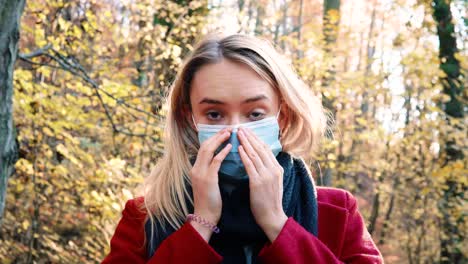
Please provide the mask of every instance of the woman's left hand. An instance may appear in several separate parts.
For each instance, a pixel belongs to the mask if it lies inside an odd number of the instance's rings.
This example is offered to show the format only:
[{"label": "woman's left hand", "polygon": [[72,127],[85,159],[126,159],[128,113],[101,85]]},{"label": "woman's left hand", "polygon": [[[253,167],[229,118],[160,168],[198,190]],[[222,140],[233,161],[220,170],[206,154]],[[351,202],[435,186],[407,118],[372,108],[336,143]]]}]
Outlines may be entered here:
[{"label": "woman's left hand", "polygon": [[250,198],[250,206],[257,223],[263,230],[272,243],[285,224],[288,218],[284,212],[282,205],[283,187],[283,175],[284,171],[281,165],[279,164],[269,146],[260,139],[250,130],[245,128],[239,127],[238,132],[238,136],[241,144],[239,147],[239,153],[249,178]]}]

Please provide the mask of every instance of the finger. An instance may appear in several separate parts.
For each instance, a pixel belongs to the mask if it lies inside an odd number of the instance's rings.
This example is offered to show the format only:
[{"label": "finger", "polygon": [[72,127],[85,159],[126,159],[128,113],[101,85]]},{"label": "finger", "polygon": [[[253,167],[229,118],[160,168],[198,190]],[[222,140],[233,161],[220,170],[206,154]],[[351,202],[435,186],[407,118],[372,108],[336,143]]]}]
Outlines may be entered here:
[{"label": "finger", "polygon": [[263,162],[266,167],[271,167],[275,165],[275,163],[278,163],[269,145],[267,144],[256,135],[251,129],[247,128],[243,131],[246,131],[247,137],[247,138],[251,144],[260,156]]},{"label": "finger", "polygon": [[206,140],[208,141],[206,145],[207,145],[208,150],[214,154],[214,152],[218,149],[220,145],[228,139],[231,135],[231,128],[223,128],[224,132],[217,132],[220,134],[216,137],[211,137],[214,139],[212,140]]},{"label": "finger", "polygon": [[232,144],[229,143],[215,156],[211,162],[210,167],[212,169],[217,172],[219,169],[223,160],[224,160],[230,151],[232,147]]},{"label": "finger", "polygon": [[198,152],[197,157],[197,161],[198,159],[204,164],[210,164],[216,150],[221,144],[229,138],[231,134],[229,130],[225,128],[213,136],[202,143]]},{"label": "finger", "polygon": [[241,145],[240,144],[238,148],[239,154],[244,165],[247,173],[249,177],[249,180],[250,182],[255,181],[259,178],[259,175],[254,164],[245,151],[243,146]]},{"label": "finger", "polygon": [[254,165],[257,171],[258,172],[259,172],[264,169],[263,161],[261,159],[257,152],[256,152],[247,138],[247,137],[244,130],[240,129],[238,132],[239,137],[241,145],[243,146],[243,149],[249,158],[250,160]]},{"label": "finger", "polygon": [[247,133],[245,129],[241,128],[238,133],[240,137],[241,143],[244,147],[244,149],[247,154],[252,162],[253,162],[257,169],[257,171],[261,171],[266,165],[263,160],[261,156],[262,154],[258,152],[255,145],[259,145],[251,139]]},{"label": "finger", "polygon": [[[264,162],[264,166],[272,171],[278,171],[281,177],[278,177],[279,182],[282,187],[282,178],[284,171],[283,167],[280,165],[269,145],[267,144],[256,135],[253,131],[248,128],[246,128],[248,136],[248,139],[252,141],[249,142],[254,142],[255,144],[250,143],[252,144],[250,145],[257,146],[259,150],[256,152],[260,154]],[[261,147],[263,150],[262,152],[260,149]]]}]

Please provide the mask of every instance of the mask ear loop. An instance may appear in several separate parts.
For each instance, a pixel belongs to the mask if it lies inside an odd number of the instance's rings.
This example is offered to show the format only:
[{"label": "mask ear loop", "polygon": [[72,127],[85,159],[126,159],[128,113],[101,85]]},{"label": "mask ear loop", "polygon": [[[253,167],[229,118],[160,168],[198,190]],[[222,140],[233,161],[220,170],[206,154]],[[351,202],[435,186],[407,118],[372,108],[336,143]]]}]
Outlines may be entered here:
[{"label": "mask ear loop", "polygon": [[[276,115],[276,118],[278,122],[278,118],[280,114],[281,110],[282,103],[281,105],[280,103],[279,109]],[[280,129],[279,134],[279,139],[281,139],[282,134]]]},{"label": "mask ear loop", "polygon": [[282,106],[280,103],[279,109],[276,115],[276,118],[277,120],[281,111],[281,106]]},{"label": "mask ear loop", "polygon": [[194,113],[191,114],[193,123],[196,128],[196,129],[198,133],[199,129],[196,122],[195,121],[193,114]]}]

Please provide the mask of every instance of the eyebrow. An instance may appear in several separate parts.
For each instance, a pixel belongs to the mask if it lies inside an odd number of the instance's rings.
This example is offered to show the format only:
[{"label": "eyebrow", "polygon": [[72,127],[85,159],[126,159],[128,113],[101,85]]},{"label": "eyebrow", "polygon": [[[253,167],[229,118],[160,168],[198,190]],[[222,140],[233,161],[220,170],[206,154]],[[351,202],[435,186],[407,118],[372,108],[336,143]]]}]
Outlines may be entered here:
[{"label": "eyebrow", "polygon": [[[255,102],[258,101],[262,100],[266,100],[270,99],[266,96],[264,95],[258,95],[247,99],[242,102],[242,104]],[[204,97],[199,103],[200,104],[217,104],[221,105],[225,104],[224,102],[214,99]]]}]

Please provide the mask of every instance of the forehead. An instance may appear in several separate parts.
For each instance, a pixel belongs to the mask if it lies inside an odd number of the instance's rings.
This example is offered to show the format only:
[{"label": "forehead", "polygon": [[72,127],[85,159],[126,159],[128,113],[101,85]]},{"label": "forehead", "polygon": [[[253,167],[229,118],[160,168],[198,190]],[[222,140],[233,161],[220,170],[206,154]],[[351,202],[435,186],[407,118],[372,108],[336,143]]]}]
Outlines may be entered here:
[{"label": "forehead", "polygon": [[236,103],[241,101],[246,98],[263,94],[273,101],[277,98],[274,88],[265,80],[246,64],[223,59],[218,63],[205,65],[197,71],[191,84],[190,95],[192,103],[198,102],[201,98],[208,97],[224,101],[227,103]]}]

